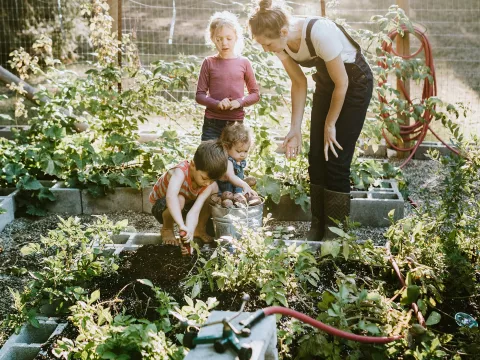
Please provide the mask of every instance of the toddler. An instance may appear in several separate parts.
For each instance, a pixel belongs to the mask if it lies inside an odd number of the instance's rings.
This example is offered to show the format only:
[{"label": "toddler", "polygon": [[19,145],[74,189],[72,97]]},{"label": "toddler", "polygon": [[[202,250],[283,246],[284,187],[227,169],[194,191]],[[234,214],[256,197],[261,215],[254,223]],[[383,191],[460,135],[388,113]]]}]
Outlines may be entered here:
[{"label": "toddler", "polygon": [[230,126],[225,127],[221,134],[220,141],[225,148],[228,154],[228,166],[226,174],[221,179],[217,181],[219,195],[225,191],[229,191],[233,193],[244,193],[253,196],[257,196],[257,194],[244,180],[244,169],[246,166],[246,159],[252,143],[252,138],[250,129],[246,127],[243,123],[238,122]]}]

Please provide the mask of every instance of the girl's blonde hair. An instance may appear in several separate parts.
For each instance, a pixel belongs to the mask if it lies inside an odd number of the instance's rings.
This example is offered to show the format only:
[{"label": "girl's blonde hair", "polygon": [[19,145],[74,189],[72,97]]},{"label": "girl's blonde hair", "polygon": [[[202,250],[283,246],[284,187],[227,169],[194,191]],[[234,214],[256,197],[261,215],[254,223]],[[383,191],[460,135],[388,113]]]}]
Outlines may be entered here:
[{"label": "girl's blonde hair", "polygon": [[280,37],[281,29],[289,26],[289,14],[283,5],[280,1],[274,5],[272,0],[260,0],[257,7],[253,11],[249,17],[248,22],[253,39],[258,36],[264,36],[270,39],[276,39]]},{"label": "girl's blonde hair", "polygon": [[236,122],[235,124],[225,126],[222,132],[220,137],[220,141],[227,150],[232,148],[236,143],[248,143],[253,144],[251,129],[246,126],[241,122]]},{"label": "girl's blonde hair", "polygon": [[241,54],[243,50],[244,44],[243,30],[239,23],[238,19],[236,15],[228,11],[224,11],[220,12],[217,12],[212,15],[209,21],[209,24],[206,30],[205,37],[207,44],[215,45],[213,41],[216,31],[226,26],[233,30],[235,32],[237,39],[234,51],[237,56]]}]

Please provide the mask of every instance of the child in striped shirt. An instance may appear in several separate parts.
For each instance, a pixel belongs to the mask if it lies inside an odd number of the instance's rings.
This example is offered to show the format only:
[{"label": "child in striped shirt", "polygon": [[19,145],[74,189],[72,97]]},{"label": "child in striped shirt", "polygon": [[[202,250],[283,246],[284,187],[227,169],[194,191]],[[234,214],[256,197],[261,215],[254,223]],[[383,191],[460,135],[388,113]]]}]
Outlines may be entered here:
[{"label": "child in striped shirt", "polygon": [[[162,224],[161,235],[164,244],[180,245],[174,235],[174,223],[178,225],[180,231],[184,231],[188,234],[184,237],[184,241],[190,241],[197,236],[205,242],[210,242],[214,239],[206,233],[205,226],[210,214],[210,208],[206,200],[213,194],[218,192],[218,186],[215,181],[223,176],[227,170],[228,157],[224,148],[220,142],[213,140],[203,142],[196,150],[193,160],[185,160],[169,170],[160,177],[155,184],[148,200],[153,204],[152,213],[157,220]],[[186,222],[183,216],[186,212]]]}]

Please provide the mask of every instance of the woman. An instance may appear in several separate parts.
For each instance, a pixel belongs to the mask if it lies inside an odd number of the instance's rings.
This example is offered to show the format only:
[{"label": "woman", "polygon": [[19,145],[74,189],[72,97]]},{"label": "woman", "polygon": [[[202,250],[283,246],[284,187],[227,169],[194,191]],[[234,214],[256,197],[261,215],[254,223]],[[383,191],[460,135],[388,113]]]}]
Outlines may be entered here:
[{"label": "woman", "polygon": [[325,18],[293,18],[280,6],[273,5],[271,0],[261,0],[258,7],[249,18],[249,25],[253,38],[267,51],[274,52],[280,59],[291,80],[292,115],[290,130],[285,139],[284,144],[287,159],[296,157],[301,152],[301,126],[305,105],[307,89],[307,80],[301,67],[316,67],[316,72],[313,76],[316,86],[313,98],[309,160],[309,173],[311,185],[311,200],[312,222],[308,237],[312,241],[319,241],[323,239],[326,225],[333,225],[331,218],[343,221],[350,211],[350,167],[356,143],[361,131],[373,90],[373,78],[371,70],[361,52],[360,47],[341,26]]}]

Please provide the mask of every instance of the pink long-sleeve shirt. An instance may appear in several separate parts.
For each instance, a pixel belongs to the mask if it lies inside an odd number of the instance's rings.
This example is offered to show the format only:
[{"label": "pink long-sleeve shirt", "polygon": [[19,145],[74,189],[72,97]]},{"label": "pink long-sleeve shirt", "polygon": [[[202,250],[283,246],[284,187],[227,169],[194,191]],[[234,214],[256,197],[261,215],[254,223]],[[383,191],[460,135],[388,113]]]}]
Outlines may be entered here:
[{"label": "pink long-sleeve shirt", "polygon": [[[244,107],[252,105],[259,101],[259,90],[252,67],[248,59],[244,57],[240,57],[229,59],[224,59],[217,56],[210,56],[205,59],[203,63],[200,71],[196,94],[196,101],[200,104],[206,106],[205,117],[213,119],[242,121],[244,117]],[[218,104],[225,98],[239,101],[241,107],[233,110],[221,110],[217,108]],[[245,96],[245,84],[249,94]]]}]

